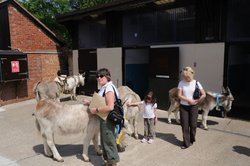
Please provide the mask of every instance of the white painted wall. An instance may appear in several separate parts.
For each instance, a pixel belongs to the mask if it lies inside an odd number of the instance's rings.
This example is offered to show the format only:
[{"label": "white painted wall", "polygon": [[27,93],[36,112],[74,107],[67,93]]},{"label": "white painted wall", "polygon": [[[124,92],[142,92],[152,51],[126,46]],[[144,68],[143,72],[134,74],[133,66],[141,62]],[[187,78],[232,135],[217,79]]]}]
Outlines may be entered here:
[{"label": "white painted wall", "polygon": [[78,58],[79,54],[78,56],[79,51],[77,50],[73,50],[72,57],[69,57],[68,61],[69,65],[69,74],[71,75],[75,75],[79,73]]},{"label": "white painted wall", "polygon": [[97,51],[97,67],[98,69],[102,68],[106,68],[110,70],[111,76],[111,78],[114,84],[118,87],[122,85],[122,49],[121,47],[117,47],[115,48],[98,48]]},{"label": "white painted wall", "polygon": [[180,60],[179,64],[180,68],[180,72],[185,66],[190,66],[196,71],[195,78],[196,79],[201,82],[201,83],[206,90],[217,92],[221,92],[221,88],[223,84],[223,80],[224,60],[224,52],[225,44],[223,43],[206,43],[204,44],[190,44],[170,45],[152,46],[151,48],[173,47],[179,47],[179,51],[180,55],[179,56]]}]

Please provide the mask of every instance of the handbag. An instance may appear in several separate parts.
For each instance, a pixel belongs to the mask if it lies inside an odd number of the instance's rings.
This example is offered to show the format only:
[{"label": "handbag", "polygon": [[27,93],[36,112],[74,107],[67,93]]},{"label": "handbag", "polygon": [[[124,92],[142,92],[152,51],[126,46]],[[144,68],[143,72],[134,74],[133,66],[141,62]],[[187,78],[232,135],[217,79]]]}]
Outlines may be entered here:
[{"label": "handbag", "polygon": [[193,99],[195,99],[195,100],[200,98],[201,94],[199,87],[197,83],[197,80],[196,82],[195,89],[193,95]]},{"label": "handbag", "polygon": [[[118,98],[115,90],[113,86],[112,87],[114,91],[115,96],[114,109],[111,111],[109,113],[107,117],[108,120],[117,125],[119,125],[123,126],[124,124],[124,112],[121,99]],[[105,95],[105,90],[104,93]]]}]

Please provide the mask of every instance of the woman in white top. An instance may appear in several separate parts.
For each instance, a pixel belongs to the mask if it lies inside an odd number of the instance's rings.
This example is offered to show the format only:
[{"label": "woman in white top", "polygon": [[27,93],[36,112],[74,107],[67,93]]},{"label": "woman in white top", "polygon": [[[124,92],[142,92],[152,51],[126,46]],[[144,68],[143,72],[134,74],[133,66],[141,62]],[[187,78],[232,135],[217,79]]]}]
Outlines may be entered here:
[{"label": "woman in white top", "polygon": [[[180,100],[180,119],[182,128],[183,138],[183,144],[181,148],[184,149],[188,148],[191,145],[195,142],[195,138],[197,125],[198,113],[198,108],[197,104],[201,102],[206,96],[206,94],[201,84],[197,81],[193,79],[194,75],[194,70],[190,67],[185,67],[182,71],[181,76],[182,74],[182,79],[179,83],[178,86],[178,97]],[[193,99],[193,95],[195,90],[196,84],[196,82],[200,90],[201,94],[201,95],[199,99]]]},{"label": "woman in white top", "polygon": [[[116,126],[114,123],[107,119],[108,120],[102,120],[104,119],[100,118],[99,117],[100,121],[101,143],[103,151],[103,157],[106,161],[105,165],[108,166],[116,166],[117,164],[120,160],[118,153],[117,146],[114,138],[115,136],[115,130]],[[98,93],[101,96],[105,97],[106,105],[106,106],[95,108],[91,108],[90,111],[93,114],[97,114],[95,113],[101,112],[103,113],[112,111],[114,108],[115,94],[116,92],[117,98],[119,95],[117,89],[111,80],[111,75],[108,69],[104,68],[97,70],[97,75],[96,77],[98,81],[98,82],[101,87]]]}]

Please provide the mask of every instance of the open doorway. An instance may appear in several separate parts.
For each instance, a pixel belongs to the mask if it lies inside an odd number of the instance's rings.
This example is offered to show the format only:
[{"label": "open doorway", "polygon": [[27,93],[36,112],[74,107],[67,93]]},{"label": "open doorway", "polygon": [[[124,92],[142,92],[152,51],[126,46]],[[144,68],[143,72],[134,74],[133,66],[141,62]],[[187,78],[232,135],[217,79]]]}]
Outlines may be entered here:
[{"label": "open doorway", "polygon": [[125,60],[124,70],[125,74],[123,75],[125,76],[124,83],[134,91],[143,99],[144,96],[148,88],[148,74],[149,54],[149,48],[128,48],[124,50],[124,62]]},{"label": "open doorway", "polygon": [[133,48],[124,50],[125,56],[125,84],[137,93],[138,93],[142,100],[148,90],[152,90],[155,92],[157,100],[158,108],[166,110],[169,106],[168,99],[168,92],[171,88],[175,87],[178,83],[179,73],[179,49],[180,48],[176,47],[166,48]]},{"label": "open doorway", "polygon": [[249,75],[250,71],[250,46],[249,44],[241,45],[230,45],[228,49],[228,59],[227,78],[228,82],[227,83],[235,99],[233,105],[231,112],[227,115],[240,118],[244,118],[248,117],[249,120],[250,118],[250,110],[249,112],[250,104],[249,105],[250,97],[250,90],[249,83],[250,79]]},{"label": "open doorway", "polygon": [[179,47],[168,47],[166,48],[151,48],[150,50],[149,63],[149,88],[155,92],[157,99],[158,108],[160,109],[167,110],[169,106],[168,91],[172,88],[177,86],[178,85],[179,77]]},{"label": "open doorway", "polygon": [[97,89],[96,71],[97,69],[97,56],[96,49],[88,49],[84,50],[79,50],[78,63],[79,69],[79,73],[84,73],[85,71],[85,85],[77,88],[77,94],[92,96],[95,91],[96,93]]}]

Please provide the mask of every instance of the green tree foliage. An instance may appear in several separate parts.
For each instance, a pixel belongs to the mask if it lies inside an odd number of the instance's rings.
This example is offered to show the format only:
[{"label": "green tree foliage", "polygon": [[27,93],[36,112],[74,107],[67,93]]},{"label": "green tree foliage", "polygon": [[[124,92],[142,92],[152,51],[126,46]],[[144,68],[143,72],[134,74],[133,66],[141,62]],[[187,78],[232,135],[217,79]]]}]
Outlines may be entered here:
[{"label": "green tree foliage", "polygon": [[70,0],[70,4],[71,8],[76,9],[81,9],[95,6],[99,4],[108,3],[113,1],[115,0]]},{"label": "green tree foliage", "polygon": [[56,34],[58,38],[64,41],[69,47],[71,44],[71,40],[67,30],[63,25],[59,24],[56,20],[56,16],[65,13],[75,10],[82,9],[89,7],[92,7],[99,4],[106,3],[113,1],[114,0],[18,0],[26,9],[42,22]]}]

